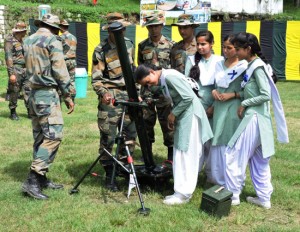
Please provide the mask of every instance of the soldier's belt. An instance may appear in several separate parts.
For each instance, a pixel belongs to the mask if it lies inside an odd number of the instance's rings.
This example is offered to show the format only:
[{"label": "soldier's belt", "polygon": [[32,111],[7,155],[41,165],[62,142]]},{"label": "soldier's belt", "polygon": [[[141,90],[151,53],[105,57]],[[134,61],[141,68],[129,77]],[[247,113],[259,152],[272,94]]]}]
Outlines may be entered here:
[{"label": "soldier's belt", "polygon": [[25,68],[25,64],[13,64],[14,67],[21,68]]},{"label": "soldier's belt", "polygon": [[31,89],[36,90],[45,89],[43,90],[48,90],[53,89],[57,90],[59,88],[56,86],[44,86],[33,84],[31,83],[30,85]]},{"label": "soldier's belt", "polygon": [[116,89],[124,91],[126,90],[126,86],[104,86],[108,89]]}]

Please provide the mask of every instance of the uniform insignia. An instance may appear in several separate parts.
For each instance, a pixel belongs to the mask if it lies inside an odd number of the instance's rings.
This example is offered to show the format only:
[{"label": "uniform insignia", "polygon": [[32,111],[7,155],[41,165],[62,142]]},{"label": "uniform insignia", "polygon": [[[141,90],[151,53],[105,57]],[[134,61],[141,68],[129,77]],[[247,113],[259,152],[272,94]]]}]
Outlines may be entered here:
[{"label": "uniform insignia", "polygon": [[179,53],[177,54],[176,54],[175,58],[176,60],[182,57],[182,55],[183,54]]},{"label": "uniform insignia", "polygon": [[143,54],[147,54],[152,52],[152,50],[150,49],[145,49],[147,50],[143,50],[142,53]]}]

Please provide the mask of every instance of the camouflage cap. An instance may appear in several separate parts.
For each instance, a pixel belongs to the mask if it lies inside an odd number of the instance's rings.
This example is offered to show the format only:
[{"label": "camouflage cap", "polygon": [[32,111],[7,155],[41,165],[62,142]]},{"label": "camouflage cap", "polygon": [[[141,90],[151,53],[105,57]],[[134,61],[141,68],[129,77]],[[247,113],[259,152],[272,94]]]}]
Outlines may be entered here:
[{"label": "camouflage cap", "polygon": [[143,26],[157,25],[164,24],[165,22],[164,13],[162,12],[157,12],[159,13],[154,13],[146,16],[143,18],[144,22],[142,26],[145,27]]},{"label": "camouflage cap", "polygon": [[177,23],[174,23],[171,25],[176,26],[184,26],[191,25],[195,27],[199,26],[199,23],[195,23],[195,20],[193,15],[187,14],[181,14],[178,18]]},{"label": "camouflage cap", "polygon": [[63,19],[61,20],[59,25],[65,26],[69,26],[69,24],[67,20]]},{"label": "camouflage cap", "polygon": [[21,21],[20,21],[18,22],[17,22],[15,26],[12,30],[13,34],[14,33],[20,32],[27,31],[27,28],[25,23]]},{"label": "camouflage cap", "polygon": [[107,30],[109,28],[110,24],[112,24],[114,22],[118,22],[122,23],[123,26],[126,27],[130,25],[131,25],[131,23],[125,20],[124,15],[120,13],[114,12],[115,13],[111,13],[107,14],[106,18],[107,22],[107,24],[103,26],[102,25],[102,30]]},{"label": "camouflage cap", "polygon": [[35,20],[34,23],[35,26],[39,26],[41,22],[42,22],[52,27],[60,29],[59,25],[60,23],[59,17],[55,15],[51,14],[47,14],[43,15],[43,16],[41,20]]}]

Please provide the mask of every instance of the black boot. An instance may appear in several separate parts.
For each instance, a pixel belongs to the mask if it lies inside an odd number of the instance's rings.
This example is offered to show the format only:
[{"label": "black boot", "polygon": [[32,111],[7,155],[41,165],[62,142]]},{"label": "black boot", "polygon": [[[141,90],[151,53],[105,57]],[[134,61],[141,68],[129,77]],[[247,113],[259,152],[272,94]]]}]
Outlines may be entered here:
[{"label": "black boot", "polygon": [[29,108],[27,108],[27,116],[30,120],[32,118],[30,114]]},{"label": "black boot", "polygon": [[109,190],[114,192],[119,191],[118,186],[116,184],[116,178],[114,178],[113,183],[113,184],[111,183],[112,179],[113,169],[113,165],[106,165],[108,166],[103,166],[105,170],[106,174],[105,179],[105,187]]},{"label": "black boot", "polygon": [[39,174],[38,174],[32,170],[31,170],[26,181],[23,183],[22,188],[22,192],[27,194],[35,199],[44,200],[48,199],[49,197],[41,192],[41,187],[38,180],[39,176]]},{"label": "black boot", "polygon": [[168,159],[169,161],[173,161],[173,147],[168,147]]},{"label": "black boot", "polygon": [[12,120],[19,120],[19,118],[16,112],[16,111],[15,107],[14,109],[9,110],[11,111],[10,118]]},{"label": "black boot", "polygon": [[52,182],[51,180],[47,179],[46,174],[44,175],[39,175],[39,180],[38,178],[41,188],[44,189],[42,188],[57,189],[63,189],[64,186],[61,184],[57,184]]}]

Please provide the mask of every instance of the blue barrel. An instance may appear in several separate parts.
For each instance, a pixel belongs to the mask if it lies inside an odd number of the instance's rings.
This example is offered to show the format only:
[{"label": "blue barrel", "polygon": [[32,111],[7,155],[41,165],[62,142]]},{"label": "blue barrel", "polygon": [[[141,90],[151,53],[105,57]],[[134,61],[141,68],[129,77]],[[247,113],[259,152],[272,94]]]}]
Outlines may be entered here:
[{"label": "blue barrel", "polygon": [[75,73],[75,80],[76,94],[75,98],[85,98],[87,95],[87,82],[88,76],[87,72],[85,68],[76,68]]}]

